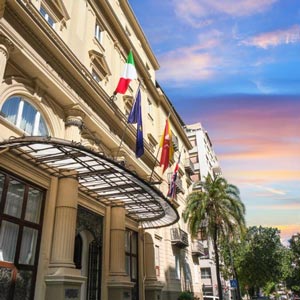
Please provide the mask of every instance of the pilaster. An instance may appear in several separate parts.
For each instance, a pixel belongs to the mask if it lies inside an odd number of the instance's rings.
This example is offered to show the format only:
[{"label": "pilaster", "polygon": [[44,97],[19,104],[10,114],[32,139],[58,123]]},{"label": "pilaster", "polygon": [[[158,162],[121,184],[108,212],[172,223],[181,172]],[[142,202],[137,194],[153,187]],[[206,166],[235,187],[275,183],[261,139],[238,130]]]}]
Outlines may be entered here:
[{"label": "pilaster", "polygon": [[110,231],[111,229],[110,238],[110,259],[109,278],[107,283],[108,287],[108,299],[124,299],[128,300],[132,299],[131,292],[131,288],[134,286],[130,279],[125,270],[125,207],[111,207],[111,222]]},{"label": "pilaster", "polygon": [[150,233],[145,233],[144,240],[145,238],[145,276],[146,274],[145,283],[145,299],[148,300],[157,300],[161,299],[161,292],[163,288],[163,283],[158,281],[156,276],[155,263],[155,257],[154,244],[153,239]]},{"label": "pilaster", "polygon": [[76,175],[76,171],[66,170],[62,170],[58,183],[58,192],[56,201],[55,218],[53,236],[52,249],[48,275],[45,277],[46,287],[46,300],[50,300],[54,299],[58,300],[73,299],[80,299],[80,289],[82,284],[85,280],[85,277],[81,276],[80,271],[76,269],[73,261],[76,226],[78,195],[78,181]]}]

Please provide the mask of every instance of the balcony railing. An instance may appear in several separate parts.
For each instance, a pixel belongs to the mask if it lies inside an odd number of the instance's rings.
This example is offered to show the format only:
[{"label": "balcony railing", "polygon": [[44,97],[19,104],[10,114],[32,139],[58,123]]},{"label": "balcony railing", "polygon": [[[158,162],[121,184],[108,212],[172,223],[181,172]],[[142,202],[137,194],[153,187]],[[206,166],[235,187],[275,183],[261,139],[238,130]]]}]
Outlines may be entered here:
[{"label": "balcony railing", "polygon": [[213,170],[214,177],[217,177],[222,175],[222,172],[220,167],[215,167],[211,170]]},{"label": "balcony railing", "polygon": [[188,246],[188,234],[184,231],[182,229],[176,228],[172,228],[170,229],[171,235],[171,241],[172,245],[175,245],[181,248],[184,248]]},{"label": "balcony railing", "polygon": [[[176,194],[180,193],[184,193],[185,192],[183,188],[183,184],[181,178],[177,177],[175,182],[176,190]],[[170,185],[172,181],[172,179],[173,173],[168,173],[168,184]]]},{"label": "balcony railing", "polygon": [[194,174],[194,165],[190,159],[191,158],[186,158],[185,161],[184,166],[187,173],[191,175]]},{"label": "balcony railing", "polygon": [[172,133],[172,140],[174,151],[178,151],[179,149],[178,137],[176,136]]},{"label": "balcony railing", "polygon": [[194,240],[192,243],[192,255],[199,256],[204,256],[205,254],[204,247],[201,241],[199,240]]}]

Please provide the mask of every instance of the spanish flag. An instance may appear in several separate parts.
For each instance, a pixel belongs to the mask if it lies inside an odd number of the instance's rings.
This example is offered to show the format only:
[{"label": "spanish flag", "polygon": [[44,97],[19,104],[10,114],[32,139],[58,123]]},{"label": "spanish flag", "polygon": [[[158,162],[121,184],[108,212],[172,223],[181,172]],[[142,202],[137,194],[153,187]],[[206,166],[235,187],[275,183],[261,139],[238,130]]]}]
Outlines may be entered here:
[{"label": "spanish flag", "polygon": [[173,148],[172,138],[172,134],[169,123],[169,119],[167,118],[165,127],[163,135],[160,142],[160,146],[162,149],[162,151],[160,161],[160,166],[163,166],[163,174],[167,168],[168,168],[170,160],[173,158],[174,149]]}]

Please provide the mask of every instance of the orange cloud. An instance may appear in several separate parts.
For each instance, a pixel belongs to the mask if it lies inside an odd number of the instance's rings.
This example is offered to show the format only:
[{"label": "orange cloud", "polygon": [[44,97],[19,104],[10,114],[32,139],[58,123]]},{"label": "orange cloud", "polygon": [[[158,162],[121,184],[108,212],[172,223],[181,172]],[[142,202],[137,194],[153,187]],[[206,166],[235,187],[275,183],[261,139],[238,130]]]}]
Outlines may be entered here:
[{"label": "orange cloud", "polygon": [[245,40],[240,43],[249,46],[255,46],[260,48],[267,49],[270,47],[274,47],[283,44],[288,44],[300,42],[300,27],[299,25],[295,25],[290,28],[283,30],[278,30],[276,31],[263,33]]},{"label": "orange cloud", "polygon": [[271,226],[278,228],[280,231],[281,240],[284,245],[288,246],[288,240],[296,233],[300,233],[300,224],[291,224],[287,225],[283,225]]},{"label": "orange cloud", "polygon": [[282,170],[259,170],[258,168],[255,170],[238,170],[232,171],[228,170],[230,173],[230,177],[241,183],[255,183],[257,184],[265,182],[276,181],[284,181],[299,180],[300,178],[300,170],[286,170],[288,169]]}]

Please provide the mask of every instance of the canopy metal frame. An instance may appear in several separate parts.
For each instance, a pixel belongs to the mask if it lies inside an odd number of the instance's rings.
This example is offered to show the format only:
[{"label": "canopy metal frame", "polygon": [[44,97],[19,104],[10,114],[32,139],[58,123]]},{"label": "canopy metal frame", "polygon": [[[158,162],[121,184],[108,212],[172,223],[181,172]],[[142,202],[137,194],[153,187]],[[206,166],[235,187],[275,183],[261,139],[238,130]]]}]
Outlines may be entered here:
[{"label": "canopy metal frame", "polygon": [[180,219],[176,208],[159,190],[122,165],[103,155],[95,152],[78,143],[71,141],[49,137],[45,137],[29,136],[30,137],[13,138],[0,142],[0,150],[8,148],[13,153],[19,157],[28,161],[35,166],[43,170],[52,176],[60,177],[64,176],[62,170],[74,170],[79,183],[79,190],[96,200],[106,205],[117,206],[125,206],[128,217],[138,222],[142,228],[158,228],[168,226],[175,223]]}]

